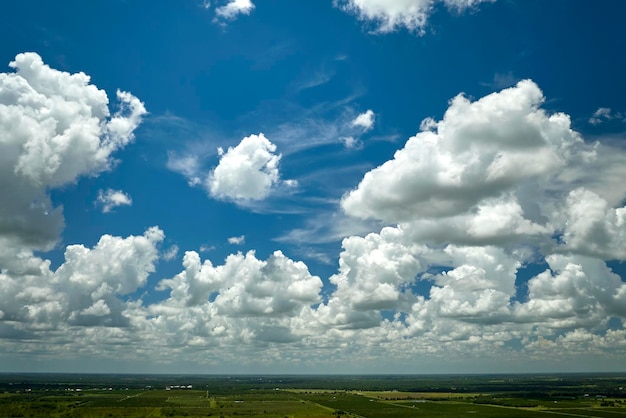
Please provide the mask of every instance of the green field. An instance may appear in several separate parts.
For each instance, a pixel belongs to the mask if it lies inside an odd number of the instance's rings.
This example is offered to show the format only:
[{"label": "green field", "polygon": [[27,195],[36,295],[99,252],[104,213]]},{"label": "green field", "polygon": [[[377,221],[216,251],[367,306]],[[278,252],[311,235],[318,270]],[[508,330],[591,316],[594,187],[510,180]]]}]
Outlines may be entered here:
[{"label": "green field", "polygon": [[[621,377],[582,378],[578,376],[553,379],[524,376],[504,380],[487,377],[456,377],[426,378],[401,376],[395,377],[293,377],[221,377],[153,376],[143,377],[123,376],[0,376],[0,417],[288,417],[361,417],[365,418],[392,417],[594,417],[626,417],[626,380]],[[409,386],[416,390],[398,390],[392,388]],[[185,381],[184,385],[170,385],[177,381]]]}]

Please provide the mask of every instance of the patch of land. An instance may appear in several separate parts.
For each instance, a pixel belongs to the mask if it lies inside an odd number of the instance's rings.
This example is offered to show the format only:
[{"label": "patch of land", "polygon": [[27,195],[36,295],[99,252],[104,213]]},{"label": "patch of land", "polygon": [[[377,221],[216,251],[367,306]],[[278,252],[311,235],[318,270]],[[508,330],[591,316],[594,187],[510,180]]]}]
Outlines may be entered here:
[{"label": "patch of land", "polygon": [[370,418],[403,417],[602,417],[626,417],[626,376],[610,375],[593,376],[581,375],[553,376],[426,376],[145,376],[83,375],[16,375],[0,374],[0,417],[64,417],[68,418],[93,417],[300,417],[321,418],[335,417]]}]

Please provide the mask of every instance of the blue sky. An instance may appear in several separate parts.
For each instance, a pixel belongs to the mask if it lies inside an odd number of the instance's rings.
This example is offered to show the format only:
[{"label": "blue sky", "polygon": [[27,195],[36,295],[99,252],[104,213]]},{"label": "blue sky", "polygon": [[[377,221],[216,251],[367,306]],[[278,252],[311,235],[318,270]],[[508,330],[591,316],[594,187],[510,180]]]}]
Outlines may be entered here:
[{"label": "blue sky", "polygon": [[310,1],[234,0],[159,2],[110,0],[85,2],[12,2],[0,18],[0,166],[0,367],[5,371],[96,371],[227,373],[434,373],[558,371],[612,371],[626,360],[626,270],[622,263],[626,256],[626,107],[624,103],[623,4],[614,1],[414,0],[328,0]]}]

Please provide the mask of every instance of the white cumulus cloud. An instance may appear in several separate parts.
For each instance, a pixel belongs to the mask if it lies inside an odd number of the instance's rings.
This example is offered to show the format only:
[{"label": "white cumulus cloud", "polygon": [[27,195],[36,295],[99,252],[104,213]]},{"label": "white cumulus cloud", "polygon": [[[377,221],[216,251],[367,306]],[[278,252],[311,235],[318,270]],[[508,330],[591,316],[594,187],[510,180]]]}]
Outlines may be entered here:
[{"label": "white cumulus cloud", "polygon": [[357,188],[343,197],[341,206],[349,214],[364,218],[374,218],[393,223],[423,217],[440,217],[464,213],[486,198],[495,198],[523,183],[530,183],[559,173],[564,166],[591,159],[594,152],[592,148],[585,145],[580,135],[571,129],[569,116],[562,114],[548,115],[539,107],[545,98],[537,85],[528,79],[520,82],[514,87],[494,93],[473,102],[461,95],[454,98],[444,116],[432,130],[423,131],[408,140],[403,149],[396,152],[394,158],[366,174]]},{"label": "white cumulus cloud", "polygon": [[5,320],[14,321],[12,327],[24,331],[62,328],[69,324],[85,326],[101,325],[116,326],[128,326],[130,320],[124,313],[126,303],[119,297],[133,292],[145,285],[148,275],[154,271],[158,253],[157,245],[164,239],[164,233],[158,227],[151,227],[142,236],[131,236],[126,238],[104,235],[92,249],[81,245],[71,245],[66,248],[63,263],[55,272],[50,269],[50,261],[41,259],[24,250],[11,266],[4,264],[0,278],[0,302]]},{"label": "white cumulus cloud", "polygon": [[[445,346],[448,353],[469,345],[495,350],[494,341],[504,342],[520,339],[530,348],[539,340],[557,341],[561,332],[586,327],[598,330],[612,317],[624,318],[625,283],[606,265],[606,260],[625,259],[626,211],[622,204],[626,187],[612,178],[619,172],[616,161],[623,161],[624,150],[596,143],[586,143],[580,135],[571,129],[569,116],[560,113],[550,114],[542,109],[543,94],[530,80],[472,102],[461,95],[452,100],[441,122],[428,119],[422,131],[407,141],[391,160],[365,174],[358,187],[343,197],[342,205],[346,213],[358,217],[380,219],[396,226],[386,227],[378,233],[344,239],[338,272],[330,280],[338,288],[313,314],[317,322],[332,327],[345,339],[360,329],[360,334],[383,333],[391,340],[419,338],[425,351],[444,341],[459,341]],[[529,280],[526,288],[517,282],[525,267],[540,262],[550,267]],[[383,310],[397,312],[393,321],[383,319]]]},{"label": "white cumulus cloud", "polygon": [[37,53],[21,53],[9,64],[15,73],[0,73],[0,202],[0,240],[4,240],[6,245],[40,249],[47,248],[55,242],[64,224],[61,210],[53,207],[48,195],[50,189],[75,182],[80,176],[95,175],[111,167],[113,153],[133,140],[133,134],[146,112],[144,105],[130,93],[118,91],[119,110],[111,115],[108,107],[109,99],[104,91],[91,84],[89,76],[81,72],[73,74],[56,70],[46,65]]},{"label": "white cumulus cloud", "polygon": [[229,255],[223,265],[214,266],[209,260],[202,262],[197,252],[187,252],[182,260],[185,270],[173,278],[161,281],[158,288],[171,291],[169,299],[148,308],[151,318],[143,325],[177,341],[192,341],[202,346],[214,344],[226,344],[233,347],[264,345],[268,342],[287,343],[300,340],[309,332],[301,316],[311,309],[311,305],[320,302],[321,279],[310,274],[304,263],[291,260],[277,250],[266,260],[259,260],[253,251]]},{"label": "white cumulus cloud", "polygon": [[228,243],[234,245],[240,245],[244,243],[245,241],[245,236],[243,235],[239,236],[237,236],[228,238]]},{"label": "white cumulus cloud", "polygon": [[279,184],[280,180],[279,169],[280,154],[275,154],[277,147],[262,134],[244,137],[236,147],[229,147],[227,151],[220,150],[220,160],[218,165],[209,175],[207,179],[207,187],[211,195],[216,198],[236,201],[255,200],[261,200],[268,197],[273,187]]},{"label": "white cumulus cloud", "polygon": [[374,126],[375,116],[374,112],[369,108],[367,111],[358,115],[351,123],[352,126],[362,128],[364,132],[371,130]]}]

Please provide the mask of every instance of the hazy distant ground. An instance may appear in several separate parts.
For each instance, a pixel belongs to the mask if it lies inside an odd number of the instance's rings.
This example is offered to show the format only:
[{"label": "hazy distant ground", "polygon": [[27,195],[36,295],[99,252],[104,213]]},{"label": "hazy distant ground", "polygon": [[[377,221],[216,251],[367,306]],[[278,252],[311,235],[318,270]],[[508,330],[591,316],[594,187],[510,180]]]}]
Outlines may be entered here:
[{"label": "hazy distant ground", "polygon": [[0,374],[0,417],[198,417],[202,416],[243,417],[338,417],[455,417],[464,416],[487,417],[536,417],[543,416],[616,417],[626,416],[626,375],[611,374],[593,375],[576,374],[564,375],[540,375],[390,376],[214,376],[154,375]]}]

